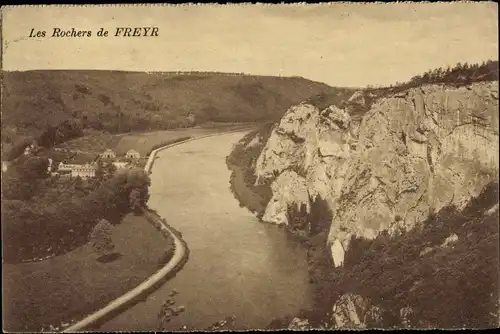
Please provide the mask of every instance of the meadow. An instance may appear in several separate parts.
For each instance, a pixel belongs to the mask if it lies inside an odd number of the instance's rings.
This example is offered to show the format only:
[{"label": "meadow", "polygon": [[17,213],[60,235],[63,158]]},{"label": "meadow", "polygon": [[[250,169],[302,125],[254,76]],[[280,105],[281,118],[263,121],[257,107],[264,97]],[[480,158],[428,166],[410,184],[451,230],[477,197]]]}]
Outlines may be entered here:
[{"label": "meadow", "polygon": [[112,231],[112,240],[115,246],[116,260],[104,264],[95,259],[99,256],[94,252],[90,242],[65,254],[38,262],[15,264],[4,264],[3,283],[4,300],[9,300],[4,306],[4,329],[8,331],[53,331],[77,321],[138,285],[155,272],[165,263],[165,256],[173,254],[174,243],[172,238],[163,236],[144,217],[128,214]]}]

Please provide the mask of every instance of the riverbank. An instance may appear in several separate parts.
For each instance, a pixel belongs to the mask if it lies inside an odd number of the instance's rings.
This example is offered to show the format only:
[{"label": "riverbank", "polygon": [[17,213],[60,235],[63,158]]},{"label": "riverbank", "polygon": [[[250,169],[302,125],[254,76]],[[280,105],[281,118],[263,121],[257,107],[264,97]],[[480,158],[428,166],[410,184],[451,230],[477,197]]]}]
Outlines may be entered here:
[{"label": "riverbank", "polygon": [[[258,129],[247,134],[235,145],[226,159],[227,168],[231,171],[230,188],[234,197],[239,203],[240,207],[244,207],[261,218],[272,196],[271,185],[271,180],[261,185],[255,185],[256,177],[254,173],[255,163],[263,148],[266,144],[273,127],[273,123],[268,123]],[[301,243],[307,249],[308,283],[313,294],[314,307],[305,307],[299,312],[276,318],[266,327],[273,330],[287,328],[289,323],[295,318],[307,318],[310,325],[318,327],[323,325],[330,301],[323,298],[330,286],[326,278],[329,274],[333,265],[328,250],[325,246],[328,232],[324,226],[313,233],[298,229],[293,229],[288,226],[282,226],[282,232],[288,238]]]},{"label": "riverbank", "polygon": [[[313,310],[298,312],[294,315],[276,318],[267,329],[354,328],[463,328],[493,328],[497,326],[499,305],[498,286],[498,182],[491,182],[477,197],[471,198],[462,211],[451,204],[432,214],[415,229],[409,231],[390,234],[386,232],[379,233],[375,239],[352,238],[343,266],[335,269],[327,245],[328,225],[321,225],[316,234],[307,236],[309,279],[315,298]],[[244,159],[231,159],[233,173],[250,175],[253,171],[252,165],[243,163],[256,158],[254,150],[247,150],[246,146],[252,139],[241,142],[232,150],[239,156],[250,155]],[[232,182],[231,187],[241,206],[252,208],[254,202],[245,202],[251,197],[242,197],[243,190],[253,187],[253,182]],[[312,205],[309,222],[314,223],[315,209]],[[376,310],[370,315],[363,310]],[[343,323],[345,315],[351,322]],[[351,312],[354,301],[356,310]],[[244,177],[239,176],[240,180],[246,181]],[[330,222],[331,218],[324,220]]]},{"label": "riverbank", "polygon": [[272,130],[273,123],[268,123],[245,135],[240,141],[236,143],[226,159],[227,168],[231,171],[230,182],[230,187],[231,191],[240,204],[241,207],[245,207],[260,218],[261,218],[272,195],[271,189],[269,184],[259,185],[255,185],[255,176],[253,171],[258,154],[261,152]]},{"label": "riverbank", "polygon": [[96,256],[90,244],[80,247],[69,253],[39,262],[18,264],[4,264],[4,299],[9,301],[4,307],[5,331],[39,331],[44,330],[55,331],[90,313],[134,287],[157,270],[161,266],[161,261],[173,246],[173,238],[166,239],[154,229],[144,216],[127,215],[122,222],[114,227],[112,237],[118,257],[115,261],[107,263],[96,262]]},{"label": "riverbank", "polygon": [[[65,332],[79,331],[84,329],[97,328],[107,320],[118,314],[127,308],[132,306],[157,288],[167,280],[175,275],[187,261],[189,253],[187,245],[182,238],[182,234],[167,224],[165,219],[160,217],[155,211],[148,208],[142,208],[142,213],[152,225],[159,232],[168,240],[174,240],[173,246],[168,248],[161,258],[159,262],[162,268],[153,275],[136,287],[108,304],[96,312],[91,314],[82,320],[65,329]],[[144,169],[146,173],[150,173],[152,167],[158,152],[171,146],[174,146],[186,141],[192,140],[192,138],[187,138],[182,140],[175,140],[171,143],[167,145],[153,149],[149,155],[148,160]]]},{"label": "riverbank", "polygon": [[[122,331],[145,331],[204,330],[223,318],[235,316],[235,329],[247,329],[264,328],[276,316],[295,313],[298,305],[306,305],[309,299],[305,250],[301,245],[288,239],[279,227],[258,223],[258,219],[244,208],[239,207],[228,186],[230,173],[224,161],[234,144],[248,132],[244,131],[194,140],[167,149],[157,154],[151,176],[149,207],[157,211],[160,216],[168,218],[168,222],[182,232],[183,238],[190,246],[189,261],[173,278],[153,292],[144,302],[138,303],[99,327],[99,331],[107,332]],[[173,317],[160,328],[158,315],[175,290],[175,306],[185,307],[185,311]]]}]

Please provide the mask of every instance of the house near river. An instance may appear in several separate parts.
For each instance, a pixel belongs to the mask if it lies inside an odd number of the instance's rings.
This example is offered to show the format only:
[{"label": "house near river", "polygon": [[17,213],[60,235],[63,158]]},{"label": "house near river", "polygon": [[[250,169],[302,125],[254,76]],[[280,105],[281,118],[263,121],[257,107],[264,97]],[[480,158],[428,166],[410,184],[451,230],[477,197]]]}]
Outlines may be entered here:
[{"label": "house near river", "polygon": [[60,162],[57,169],[57,173],[60,175],[67,175],[73,177],[80,177],[84,179],[89,178],[95,177],[97,168],[97,164],[95,162],[83,164],[67,164],[63,162]]},{"label": "house near river", "polygon": [[120,158],[117,158],[117,154],[111,149],[106,149],[105,151],[95,156],[83,155],[78,155],[72,158],[67,161],[63,161],[58,164],[56,174],[69,176],[72,177],[91,178],[95,177],[98,166],[98,161],[101,160],[105,165],[109,164],[113,164],[116,168],[118,170],[132,167],[140,158],[140,153],[133,149],[128,150],[124,156]]},{"label": "house near river", "polygon": [[133,149],[129,149],[131,150],[128,150],[125,156],[128,159],[140,159],[140,153]]}]

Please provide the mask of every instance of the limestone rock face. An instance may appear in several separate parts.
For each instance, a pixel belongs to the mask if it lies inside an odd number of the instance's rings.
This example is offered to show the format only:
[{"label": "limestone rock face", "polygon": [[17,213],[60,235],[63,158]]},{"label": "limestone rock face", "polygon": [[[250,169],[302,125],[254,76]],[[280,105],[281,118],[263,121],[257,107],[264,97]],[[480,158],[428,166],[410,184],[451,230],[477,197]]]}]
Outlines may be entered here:
[{"label": "limestone rock face", "polygon": [[371,304],[371,302],[359,295],[353,294],[344,294],[337,300],[332,309],[332,313],[331,318],[334,329],[346,329],[350,328],[352,329],[375,328],[381,326],[382,322],[382,312],[380,308]]},{"label": "limestone rock face", "polygon": [[[347,175],[342,186],[342,193],[335,205],[335,211],[329,235],[330,240],[340,239],[345,250],[348,246],[350,234],[372,239],[381,231],[387,229],[392,232],[398,229],[407,230],[426,219],[431,212],[436,212],[448,204],[455,204],[461,210],[471,197],[477,196],[487,183],[498,179],[498,83],[477,83],[463,88],[445,88],[437,85],[411,89],[402,95],[383,99],[374,104],[369,112],[364,116],[360,126],[358,148],[352,155]],[[397,222],[395,217],[402,217]]]},{"label": "limestone rock face", "polygon": [[273,180],[271,185],[273,196],[268,204],[262,219],[265,221],[280,224],[289,224],[286,215],[287,205],[293,203],[299,205],[303,203],[309,208],[310,199],[314,199],[318,195],[330,203],[334,202],[340,193],[344,175],[347,173],[347,162],[351,152],[350,144],[356,141],[350,132],[350,116],[342,109],[333,106],[321,111],[310,104],[303,104],[290,108],[284,116],[279,124],[272,132],[263,150],[257,160],[255,171],[257,184]]},{"label": "limestone rock face", "polygon": [[[286,208],[289,203],[309,203],[310,199],[320,196],[328,202],[334,214],[328,240],[336,267],[343,263],[343,252],[348,248],[351,235],[374,239],[380,231],[408,230],[448,204],[455,204],[460,210],[470,198],[479,194],[486,184],[498,178],[498,82],[481,82],[458,88],[430,85],[410,89],[376,101],[359,121],[352,119],[347,111],[332,105],[322,111],[309,104],[302,104],[290,108],[273,131],[256,164],[257,183],[272,182],[273,197],[267,207],[262,220],[287,224]],[[350,100],[362,102],[357,91]]]},{"label": "limestone rock face", "polygon": [[357,91],[349,98],[348,102],[356,103],[361,105],[365,105],[365,99],[363,94],[361,91]]},{"label": "limestone rock face", "polygon": [[271,184],[273,195],[262,218],[264,221],[280,225],[284,224],[288,224],[287,211],[287,206],[290,204],[294,204],[298,206],[303,203],[308,203],[308,194],[306,180],[295,172],[294,171],[286,170],[278,176],[278,178]]}]

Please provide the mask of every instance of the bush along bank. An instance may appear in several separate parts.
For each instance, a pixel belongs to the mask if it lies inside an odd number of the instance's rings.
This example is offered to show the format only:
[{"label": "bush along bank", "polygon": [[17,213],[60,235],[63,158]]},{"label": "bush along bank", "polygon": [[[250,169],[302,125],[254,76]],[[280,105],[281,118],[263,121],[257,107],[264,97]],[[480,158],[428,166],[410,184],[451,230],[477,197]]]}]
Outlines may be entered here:
[{"label": "bush along bank", "polygon": [[[166,219],[160,217],[155,210],[143,206],[143,213],[147,220],[168,240],[172,240],[174,235],[176,237],[182,246],[183,252],[183,257],[170,272],[166,275],[166,279],[173,277],[184,265],[188,261],[189,255],[189,248],[187,244],[182,237],[182,233],[178,231],[167,223]],[[179,250],[174,242],[171,247],[167,249],[165,255],[159,262],[162,267],[166,265],[172,258],[177,251]]]},{"label": "bush along bank", "polygon": [[235,144],[232,151],[226,158],[226,164],[231,172],[230,181],[230,188],[234,196],[239,202],[241,207],[245,207],[257,215],[260,219],[264,213],[267,204],[271,198],[272,194],[270,186],[271,182],[261,185],[255,185],[256,178],[254,174],[254,169],[257,158],[265,145],[275,124],[270,122],[265,124],[258,129],[249,133],[242,138],[239,142]]},{"label": "bush along bank", "polygon": [[123,295],[112,301],[104,307],[80,321],[73,324],[62,332],[71,332],[87,330],[97,330],[101,325],[129,308],[142,301],[148,296],[176,274],[180,270],[188,260],[189,252],[187,245],[183,240],[179,238],[180,233],[172,229],[172,234],[169,233],[169,229],[163,219],[158,216],[152,211],[144,208],[144,214],[147,219],[163,233],[166,237],[170,238],[174,235],[175,244],[169,244],[165,254],[169,260],[163,259],[164,264],[157,272],[152,275],[145,281]]},{"label": "bush along bank", "polygon": [[[77,178],[72,179],[33,175],[33,169],[29,169],[30,173],[15,171],[22,168],[13,168],[7,176],[10,180],[2,184],[2,224],[3,258],[8,263],[17,263],[50,256],[61,255],[81,246],[87,242],[90,233],[98,221],[103,218],[117,224],[125,215],[131,211],[131,193],[135,194],[136,202],[144,204],[149,197],[148,190],[150,182],[149,177],[141,170],[123,170],[108,178],[95,179],[95,183]],[[31,186],[30,195],[22,198],[10,197],[8,189],[12,187],[22,188],[24,186]],[[31,157],[23,166],[32,160],[37,161],[38,157]]]},{"label": "bush along bank", "polygon": [[[94,329],[98,329],[100,325],[137,303],[144,300],[144,298],[157,289],[168,280],[173,277],[184,265],[187,261],[189,256],[189,249],[186,242],[182,238],[182,234],[167,224],[166,220],[158,215],[156,211],[147,207],[145,203],[141,203],[140,210],[149,222],[168,240],[173,240],[173,244],[169,243],[167,249],[164,254],[159,260],[160,269],[137,287],[111,302],[103,308],[68,328],[63,332],[70,332],[79,331],[85,329],[89,330]],[[157,150],[152,151],[151,160],[144,169],[145,174],[151,170]]]}]

